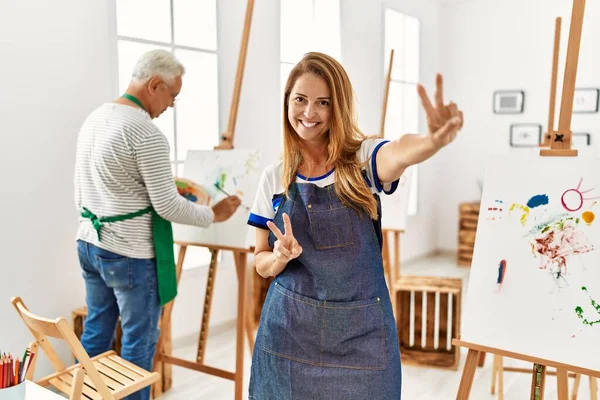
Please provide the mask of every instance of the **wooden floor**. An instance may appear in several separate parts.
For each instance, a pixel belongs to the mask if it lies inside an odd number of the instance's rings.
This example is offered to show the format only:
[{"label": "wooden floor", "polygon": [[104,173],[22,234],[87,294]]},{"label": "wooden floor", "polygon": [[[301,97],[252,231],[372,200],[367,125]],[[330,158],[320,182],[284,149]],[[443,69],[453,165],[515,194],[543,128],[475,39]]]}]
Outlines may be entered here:
[{"label": "wooden floor", "polygon": [[[448,400],[455,399],[466,354],[464,351],[461,355],[461,364],[458,371],[453,371],[403,366],[402,400]],[[173,388],[158,399],[163,400],[232,400],[234,393],[233,382],[178,367],[173,367]],[[466,292],[467,288],[469,269],[456,266],[454,254],[433,257],[402,265],[402,274],[459,277],[464,281],[463,291]],[[209,365],[233,371],[235,352],[235,326],[233,323],[229,329],[213,330],[208,342],[205,362]],[[504,399],[515,400],[529,399],[531,379],[529,374],[506,372],[504,380]],[[474,400],[496,399],[498,397],[490,394],[492,356],[488,355],[484,367],[477,369],[470,398]],[[196,351],[196,343],[180,343],[174,352],[177,357],[192,359]],[[545,399],[556,399],[556,378],[547,376]],[[590,399],[588,379],[582,379],[578,399]],[[244,399],[247,399],[247,390],[250,368],[250,355],[247,349],[245,363],[245,390]],[[506,360],[504,365],[530,368],[532,365],[512,360]],[[572,386],[573,379],[568,382]]]}]

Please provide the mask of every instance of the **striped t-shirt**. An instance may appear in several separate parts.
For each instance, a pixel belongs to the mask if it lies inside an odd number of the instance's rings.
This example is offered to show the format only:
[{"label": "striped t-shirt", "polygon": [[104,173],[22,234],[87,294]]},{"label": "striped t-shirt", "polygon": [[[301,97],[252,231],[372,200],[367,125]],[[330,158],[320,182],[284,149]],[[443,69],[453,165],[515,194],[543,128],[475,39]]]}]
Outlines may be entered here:
[{"label": "striped t-shirt", "polygon": [[[215,215],[210,207],[197,205],[179,195],[175,185],[170,162],[170,149],[167,139],[153,123],[149,114],[139,108],[117,103],[105,103],[92,112],[84,122],[78,135],[74,181],[75,191],[75,204],[79,212],[85,207],[99,217],[107,217],[131,213],[152,206],[159,215],[172,222],[208,227],[213,221]],[[77,238],[118,254],[134,258],[154,258],[154,253],[151,217],[150,213],[128,220],[104,224],[100,231],[100,242],[89,218],[80,217]]]}]

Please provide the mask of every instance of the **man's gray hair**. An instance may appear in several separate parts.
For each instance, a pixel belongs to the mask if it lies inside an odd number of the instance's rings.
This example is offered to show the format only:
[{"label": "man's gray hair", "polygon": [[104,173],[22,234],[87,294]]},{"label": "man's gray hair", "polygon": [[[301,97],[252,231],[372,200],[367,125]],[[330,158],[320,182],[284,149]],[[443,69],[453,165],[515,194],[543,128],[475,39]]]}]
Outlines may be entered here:
[{"label": "man's gray hair", "polygon": [[132,73],[132,81],[137,82],[144,82],[153,77],[158,77],[171,83],[177,76],[184,75],[185,69],[179,60],[170,51],[159,49],[146,52],[140,57],[135,66]]}]

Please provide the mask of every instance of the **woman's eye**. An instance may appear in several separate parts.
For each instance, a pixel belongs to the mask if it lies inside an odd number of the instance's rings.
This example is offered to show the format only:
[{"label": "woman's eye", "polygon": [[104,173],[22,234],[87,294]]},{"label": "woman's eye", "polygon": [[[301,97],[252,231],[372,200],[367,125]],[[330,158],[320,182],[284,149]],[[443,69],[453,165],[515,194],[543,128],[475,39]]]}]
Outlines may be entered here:
[{"label": "woman's eye", "polygon": [[295,101],[299,103],[304,101],[304,98],[300,97],[296,97],[295,100]]},{"label": "woman's eye", "polygon": [[320,105],[325,107],[328,106],[329,106],[329,101],[325,100],[324,100],[320,102]]}]

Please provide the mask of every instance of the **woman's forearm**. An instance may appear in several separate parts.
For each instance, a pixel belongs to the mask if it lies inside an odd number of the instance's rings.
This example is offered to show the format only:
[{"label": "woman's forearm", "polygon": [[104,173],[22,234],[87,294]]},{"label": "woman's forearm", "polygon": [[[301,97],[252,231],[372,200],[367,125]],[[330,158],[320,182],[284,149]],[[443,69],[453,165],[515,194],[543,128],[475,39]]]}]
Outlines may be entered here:
[{"label": "woman's forearm", "polygon": [[273,276],[277,276],[286,267],[287,263],[282,261],[278,260],[275,255],[272,251],[263,251],[255,255],[255,259],[256,269],[258,273],[261,277],[266,278]]},{"label": "woman's forearm", "polygon": [[426,134],[406,134],[398,139],[381,148],[377,155],[377,170],[379,178],[382,182],[392,182],[398,179],[409,166],[423,162],[433,156],[439,149],[431,139],[430,135]]}]

